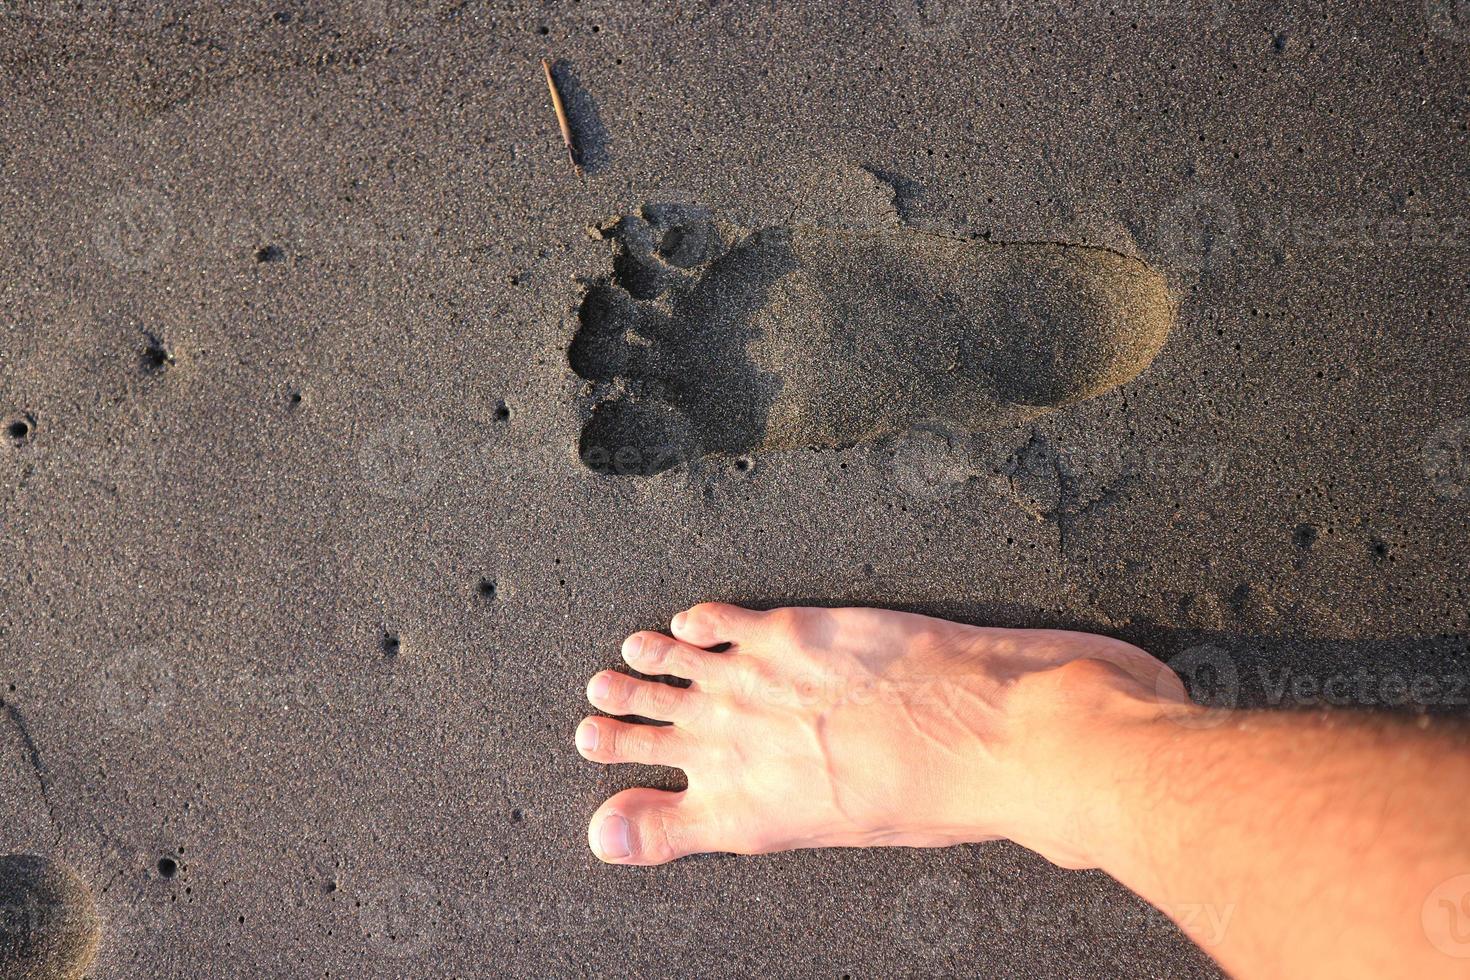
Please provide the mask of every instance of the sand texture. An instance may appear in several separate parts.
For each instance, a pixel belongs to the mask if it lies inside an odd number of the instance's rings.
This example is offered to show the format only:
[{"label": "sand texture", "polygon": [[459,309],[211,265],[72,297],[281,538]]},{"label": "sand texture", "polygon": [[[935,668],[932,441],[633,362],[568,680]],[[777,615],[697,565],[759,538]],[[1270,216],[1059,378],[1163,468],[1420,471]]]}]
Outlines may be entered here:
[{"label": "sand texture", "polygon": [[[1164,919],[1100,874],[1064,872],[1011,845],[695,858],[656,870],[604,867],[585,848],[585,819],[618,788],[680,785],[677,772],[584,763],[571,744],[589,675],[617,663],[618,641],[698,601],[888,605],[981,623],[1098,629],[1173,659],[1204,700],[1288,709],[1331,703],[1459,716],[1470,699],[1464,546],[1470,531],[1467,155],[1469,25],[1455,3],[1090,2],[670,3],[399,0],[115,3],[15,0],[0,7],[0,850],[42,861],[40,882],[0,873],[4,902],[76,881],[101,925],[91,977],[765,976],[1215,977],[1218,971]],[[582,174],[568,162],[539,63],[551,56],[579,147]],[[62,976],[81,956],[73,931],[44,968]]]}]

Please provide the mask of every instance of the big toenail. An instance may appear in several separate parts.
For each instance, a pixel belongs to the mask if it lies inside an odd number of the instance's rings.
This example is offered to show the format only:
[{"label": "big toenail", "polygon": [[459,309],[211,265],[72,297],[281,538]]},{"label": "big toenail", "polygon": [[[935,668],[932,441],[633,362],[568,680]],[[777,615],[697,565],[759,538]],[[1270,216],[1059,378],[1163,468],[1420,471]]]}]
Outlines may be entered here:
[{"label": "big toenail", "polygon": [[611,680],[607,674],[599,674],[592,679],[588,689],[589,697],[595,700],[605,698],[609,695],[611,688]]},{"label": "big toenail", "polygon": [[578,728],[575,735],[576,746],[583,752],[591,752],[596,750],[599,739],[599,733],[596,725],[589,721],[584,721]]},{"label": "big toenail", "polygon": [[682,628],[683,623],[686,618],[686,613],[680,612],[673,617],[671,625],[672,625],[673,629],[678,630]]},{"label": "big toenail", "polygon": [[599,830],[599,842],[602,856],[615,859],[629,857],[631,853],[630,830],[628,823],[622,816],[610,815],[604,819]]}]

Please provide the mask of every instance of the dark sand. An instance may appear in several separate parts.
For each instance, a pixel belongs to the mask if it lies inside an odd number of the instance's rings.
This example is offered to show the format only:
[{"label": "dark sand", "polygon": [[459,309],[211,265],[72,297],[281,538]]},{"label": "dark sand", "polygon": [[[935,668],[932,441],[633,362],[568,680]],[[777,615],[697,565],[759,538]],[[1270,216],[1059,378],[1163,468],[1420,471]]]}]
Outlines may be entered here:
[{"label": "dark sand", "polygon": [[92,962],[99,939],[100,924],[90,887],[71,869],[57,861],[34,855],[10,855],[0,858],[0,966],[0,975],[10,980],[43,980],[56,976],[70,977],[83,975]]},{"label": "dark sand", "polygon": [[[1463,546],[1470,521],[1466,138],[1469,32],[1450,3],[1002,2],[876,6],[575,3],[511,10],[507,4],[419,2],[123,5],[19,0],[0,13],[0,319],[0,698],[0,850],[63,860],[89,885],[105,925],[94,974],[103,977],[702,975],[1214,976],[1214,968],[1171,927],[1101,875],[1062,872],[1012,846],[691,859],[650,871],[600,866],[585,848],[584,820],[609,792],[674,775],[583,763],[570,744],[588,674],[615,663],[618,640],[697,601],[879,603],[1003,625],[1066,624],[1122,635],[1182,664],[1217,698],[1288,707],[1335,700],[1464,713],[1468,655]],[[1074,402],[1077,359],[1054,362],[1062,387],[981,406],[882,364],[909,309],[922,337],[943,323],[944,262],[873,261],[872,288],[835,297],[861,312],[850,358],[812,341],[811,289],[787,289],[754,306],[749,349],[725,336],[713,369],[803,395],[785,415],[751,399],[734,423],[711,422],[704,396],[650,392],[658,371],[573,371],[568,356],[588,287],[614,274],[608,223],[659,204],[706,210],[722,226],[899,241],[1025,242],[1101,249],[1162,275],[1175,313],[1162,351]],[[595,473],[577,451],[594,406],[619,395],[692,405],[717,444],[655,475]],[[588,175],[573,174],[551,115],[538,58],[556,55]],[[842,418],[840,391],[898,393]],[[1004,329],[969,363],[993,382]],[[785,420],[778,439],[748,432],[755,409]],[[687,361],[699,326],[689,320],[666,351]],[[861,247],[827,256],[862,284]],[[699,243],[658,243],[696,267]]]}]

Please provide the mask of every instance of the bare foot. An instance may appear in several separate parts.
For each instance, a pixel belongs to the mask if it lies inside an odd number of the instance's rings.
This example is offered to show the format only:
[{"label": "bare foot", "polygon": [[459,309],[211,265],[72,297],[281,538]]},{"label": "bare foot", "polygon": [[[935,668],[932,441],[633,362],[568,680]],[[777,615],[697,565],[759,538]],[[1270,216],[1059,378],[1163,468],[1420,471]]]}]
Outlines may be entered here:
[{"label": "bare foot", "polygon": [[608,670],[591,678],[587,697],[601,711],[671,722],[658,727],[597,716],[582,720],[575,741],[583,757],[601,763],[633,762],[678,767],[688,774],[685,792],[630,789],[608,799],[589,823],[589,844],[600,859],[617,864],[655,865],[698,852],[764,853],[806,847],[891,845],[936,846],[1009,837],[1068,867],[1094,866],[1081,823],[1102,817],[1083,808],[1056,806],[1064,768],[1049,761],[1076,754],[1047,742],[1062,713],[1096,715],[1099,724],[1122,725],[1181,709],[1188,699],[1177,676],[1143,650],[1116,639],[1067,631],[978,628],[911,614],[872,609],[787,608],[764,612],[708,602],[673,617],[672,634],[640,632],[625,640],[622,657],[642,675],[687,678],[688,688]]}]

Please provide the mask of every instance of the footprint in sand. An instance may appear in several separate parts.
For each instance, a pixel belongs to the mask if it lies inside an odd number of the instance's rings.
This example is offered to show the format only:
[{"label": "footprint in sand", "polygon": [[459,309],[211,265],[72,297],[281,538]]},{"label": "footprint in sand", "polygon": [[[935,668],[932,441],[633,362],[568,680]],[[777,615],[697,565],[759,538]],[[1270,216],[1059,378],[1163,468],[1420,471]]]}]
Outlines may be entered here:
[{"label": "footprint in sand", "polygon": [[92,895],[81,879],[67,865],[35,855],[12,854],[0,857],[0,977],[19,977],[37,980],[74,980],[83,976],[93,961],[100,934],[100,924]]},{"label": "footprint in sand", "polygon": [[971,432],[1031,417],[1112,389],[1140,375],[1166,342],[1175,312],[1162,276],[1143,262],[1105,249],[1063,244],[996,244],[905,230],[862,233],[796,226],[749,230],[723,224],[702,208],[650,205],[599,230],[612,249],[612,273],[591,285],[578,308],[579,326],[568,352],[572,370],[595,385],[596,402],[579,438],[583,464],[600,472],[646,477],[711,454],[739,455],[802,447],[838,448],[891,436],[929,422]]}]

